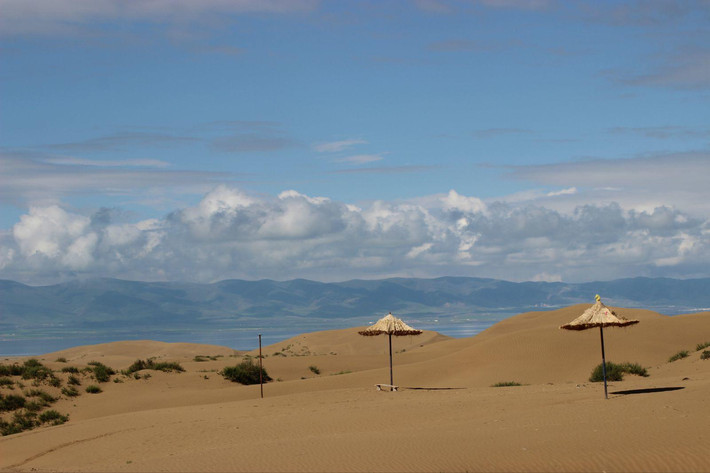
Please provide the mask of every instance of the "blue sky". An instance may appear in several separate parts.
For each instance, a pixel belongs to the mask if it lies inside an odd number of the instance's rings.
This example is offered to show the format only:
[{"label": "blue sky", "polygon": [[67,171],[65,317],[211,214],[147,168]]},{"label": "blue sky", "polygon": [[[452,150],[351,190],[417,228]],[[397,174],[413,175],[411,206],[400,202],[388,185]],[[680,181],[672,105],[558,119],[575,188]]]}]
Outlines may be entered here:
[{"label": "blue sky", "polygon": [[302,277],[324,281],[397,276],[430,277],[449,275],[492,277],[513,280],[580,281],[638,276],[708,277],[710,269],[710,1],[571,2],[510,0],[332,1],[302,0],[182,0],[138,1],[0,0],[0,277],[39,285],[80,277],[104,276],[146,280],[286,279]]}]

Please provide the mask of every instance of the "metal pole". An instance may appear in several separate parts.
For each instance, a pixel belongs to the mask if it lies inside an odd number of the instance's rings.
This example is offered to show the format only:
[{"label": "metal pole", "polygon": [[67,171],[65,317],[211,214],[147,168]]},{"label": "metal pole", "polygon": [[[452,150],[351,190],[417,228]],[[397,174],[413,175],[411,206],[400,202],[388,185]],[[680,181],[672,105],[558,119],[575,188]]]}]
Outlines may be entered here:
[{"label": "metal pole", "polygon": [[601,325],[600,328],[601,342],[602,360],[602,364],[604,383],[604,389],[605,399],[608,399],[607,388],[606,368],[605,357],[604,343],[603,332],[603,328]]},{"label": "metal pole", "polygon": [[391,390],[395,389],[394,388],[393,380],[392,361],[392,334],[388,334],[389,336],[389,349],[390,369],[390,380]]},{"label": "metal pole", "polygon": [[262,335],[260,334],[258,335],[259,341],[259,367],[260,389],[260,393],[262,399],[263,397],[263,376],[262,355],[262,346],[261,339]]}]

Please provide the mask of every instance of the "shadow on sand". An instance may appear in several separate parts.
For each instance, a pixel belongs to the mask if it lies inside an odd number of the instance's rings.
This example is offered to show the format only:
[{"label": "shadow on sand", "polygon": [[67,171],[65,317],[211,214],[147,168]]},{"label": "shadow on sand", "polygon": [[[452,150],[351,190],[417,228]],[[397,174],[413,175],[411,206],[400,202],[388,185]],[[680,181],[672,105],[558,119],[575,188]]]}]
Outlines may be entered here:
[{"label": "shadow on sand", "polygon": [[660,388],[655,388],[637,389],[620,391],[610,392],[610,394],[628,395],[637,394],[656,393],[660,392],[673,391],[685,389],[685,387],[658,387]]}]

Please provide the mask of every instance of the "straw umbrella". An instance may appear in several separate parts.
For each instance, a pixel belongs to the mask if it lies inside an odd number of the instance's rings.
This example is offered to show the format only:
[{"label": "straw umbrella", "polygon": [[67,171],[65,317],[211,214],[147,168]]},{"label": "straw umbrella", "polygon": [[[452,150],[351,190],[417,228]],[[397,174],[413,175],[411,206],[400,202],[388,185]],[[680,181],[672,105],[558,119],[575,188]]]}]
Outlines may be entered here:
[{"label": "straw umbrella", "polygon": [[400,319],[393,316],[391,312],[387,315],[374,324],[369,327],[365,330],[359,332],[360,335],[369,336],[374,336],[382,334],[387,334],[389,339],[390,382],[391,389],[394,389],[392,365],[392,336],[418,335],[423,332],[409,326]]},{"label": "straw umbrella", "polygon": [[599,327],[601,339],[602,363],[602,368],[604,380],[604,388],[605,398],[608,399],[606,373],[603,328],[612,326],[621,327],[632,325],[638,323],[638,320],[630,320],[618,315],[602,303],[599,295],[595,295],[596,303],[589,308],[580,316],[571,322],[560,327],[561,329],[572,330],[584,330]]}]

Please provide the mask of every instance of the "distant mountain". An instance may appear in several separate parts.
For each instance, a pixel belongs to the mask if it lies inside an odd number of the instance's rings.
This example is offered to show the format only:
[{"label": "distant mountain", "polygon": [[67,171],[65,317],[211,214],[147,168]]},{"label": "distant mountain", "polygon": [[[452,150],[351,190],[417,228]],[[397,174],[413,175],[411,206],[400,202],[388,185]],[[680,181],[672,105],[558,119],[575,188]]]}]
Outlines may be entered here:
[{"label": "distant mountain", "polygon": [[575,284],[535,282],[516,283],[491,279],[456,277],[443,277],[434,279],[397,278],[381,280],[357,280],[335,283],[324,283],[300,279],[280,282],[269,280],[252,281],[227,280],[211,284],[164,282],[151,283],[108,279],[79,280],[55,285],[35,287],[0,279],[0,329],[6,330],[42,326],[93,328],[165,327],[170,326],[183,327],[270,319],[272,323],[278,320],[364,318],[370,320],[391,311],[411,319],[442,318],[460,318],[478,314],[513,313],[554,308],[580,303],[593,303],[595,294],[601,294],[605,303],[615,306],[647,308],[671,315],[710,307],[710,278],[689,280],[637,278]]}]

